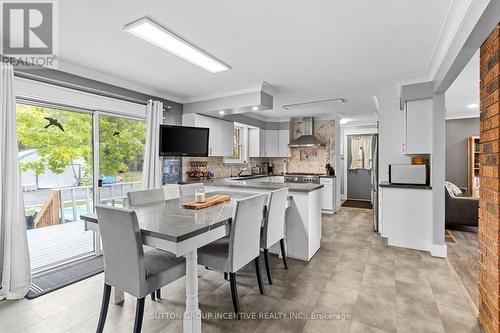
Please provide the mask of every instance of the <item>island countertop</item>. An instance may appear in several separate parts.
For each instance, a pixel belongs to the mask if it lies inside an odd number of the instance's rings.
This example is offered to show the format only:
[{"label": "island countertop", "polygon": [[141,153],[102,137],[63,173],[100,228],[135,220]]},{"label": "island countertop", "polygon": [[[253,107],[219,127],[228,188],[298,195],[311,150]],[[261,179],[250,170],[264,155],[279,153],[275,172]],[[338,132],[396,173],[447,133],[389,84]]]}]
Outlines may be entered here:
[{"label": "island countertop", "polygon": [[310,192],[315,191],[324,187],[325,186],[321,184],[307,183],[283,183],[261,182],[249,182],[245,180],[216,179],[212,180],[207,180],[202,183],[206,186],[226,187],[233,188],[242,188],[260,190],[274,190],[282,188],[288,188],[289,192],[294,193],[292,192],[306,193]]}]

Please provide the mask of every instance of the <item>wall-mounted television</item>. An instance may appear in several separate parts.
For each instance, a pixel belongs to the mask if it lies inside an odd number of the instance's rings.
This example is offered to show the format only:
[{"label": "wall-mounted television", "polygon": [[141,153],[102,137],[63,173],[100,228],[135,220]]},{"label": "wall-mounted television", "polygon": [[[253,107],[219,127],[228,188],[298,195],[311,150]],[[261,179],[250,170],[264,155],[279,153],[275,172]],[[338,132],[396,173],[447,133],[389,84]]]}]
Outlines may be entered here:
[{"label": "wall-mounted television", "polygon": [[208,156],[209,128],[203,128],[179,126],[167,125],[160,125],[160,156],[183,156],[204,157]]}]

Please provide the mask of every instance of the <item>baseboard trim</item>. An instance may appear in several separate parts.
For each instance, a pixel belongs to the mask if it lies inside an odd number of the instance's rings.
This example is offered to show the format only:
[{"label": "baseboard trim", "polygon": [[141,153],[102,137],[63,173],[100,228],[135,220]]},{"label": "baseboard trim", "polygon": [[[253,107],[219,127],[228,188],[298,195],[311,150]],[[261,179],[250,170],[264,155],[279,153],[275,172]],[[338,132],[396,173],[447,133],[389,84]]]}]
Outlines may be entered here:
[{"label": "baseboard trim", "polygon": [[430,253],[432,256],[437,257],[446,258],[447,256],[447,248],[446,244],[443,245],[431,244],[430,249]]}]

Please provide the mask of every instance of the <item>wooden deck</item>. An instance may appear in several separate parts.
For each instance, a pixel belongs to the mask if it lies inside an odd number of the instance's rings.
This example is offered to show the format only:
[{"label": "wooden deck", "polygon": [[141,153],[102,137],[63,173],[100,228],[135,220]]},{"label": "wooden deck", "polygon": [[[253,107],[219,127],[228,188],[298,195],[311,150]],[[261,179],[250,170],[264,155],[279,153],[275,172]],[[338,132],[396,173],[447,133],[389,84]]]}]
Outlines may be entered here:
[{"label": "wooden deck", "polygon": [[42,267],[90,253],[94,251],[94,247],[93,232],[84,230],[84,225],[82,221],[78,221],[35,229],[27,231],[30,254],[32,271],[38,270]]}]

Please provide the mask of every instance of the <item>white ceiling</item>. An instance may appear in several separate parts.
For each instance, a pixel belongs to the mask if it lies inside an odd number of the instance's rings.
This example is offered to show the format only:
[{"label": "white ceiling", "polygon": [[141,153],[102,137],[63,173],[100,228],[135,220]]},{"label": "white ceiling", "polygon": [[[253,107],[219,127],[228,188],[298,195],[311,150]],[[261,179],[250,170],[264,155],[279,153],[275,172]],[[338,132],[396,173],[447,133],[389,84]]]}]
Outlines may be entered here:
[{"label": "white ceiling", "polygon": [[445,93],[446,101],[447,118],[479,117],[479,108],[473,109],[468,108],[468,104],[475,104],[479,105],[480,101],[479,93],[480,89],[480,55],[479,49],[474,55],[466,66]]},{"label": "white ceiling", "polygon": [[[423,75],[427,70],[452,0],[336,0],[272,0],[233,1],[174,0],[164,1],[85,0],[85,1],[59,1],[59,58],[64,62],[87,68],[140,84],[183,99],[190,99],[244,89],[266,81],[278,89],[279,93],[275,98],[275,110],[261,113],[267,119],[287,117],[291,114],[281,109],[281,105],[339,97],[346,98],[347,104],[310,112],[322,114],[339,111],[345,114],[375,111],[375,105],[371,96],[395,91],[395,79]],[[145,16],[149,17],[231,66],[231,70],[216,74],[211,74],[123,31],[123,26]]]}]

